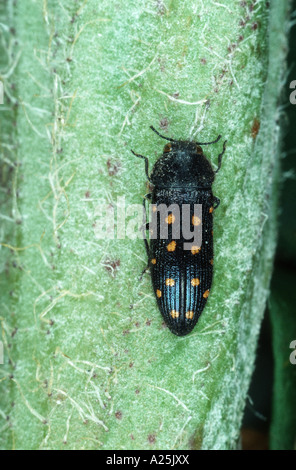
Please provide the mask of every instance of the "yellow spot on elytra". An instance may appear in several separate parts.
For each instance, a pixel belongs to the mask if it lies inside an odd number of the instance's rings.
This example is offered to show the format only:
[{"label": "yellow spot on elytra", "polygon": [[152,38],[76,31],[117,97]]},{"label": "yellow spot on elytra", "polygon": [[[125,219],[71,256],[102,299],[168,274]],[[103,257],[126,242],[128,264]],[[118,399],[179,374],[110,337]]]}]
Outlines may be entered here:
[{"label": "yellow spot on elytra", "polygon": [[204,298],[208,298],[210,291],[208,288],[204,293],[203,296]]},{"label": "yellow spot on elytra", "polygon": [[192,224],[195,226],[197,226],[201,224],[201,220],[198,216],[194,215],[192,217]]},{"label": "yellow spot on elytra", "polygon": [[212,258],[210,261],[211,266],[212,264],[213,266],[214,261]]},{"label": "yellow spot on elytra", "polygon": [[177,243],[175,243],[177,242],[173,240],[173,241],[168,244],[167,246],[167,250],[170,252],[171,252],[175,251]]},{"label": "yellow spot on elytra", "polygon": [[155,259],[151,259],[151,262],[154,266],[156,263],[156,259],[154,258]]},{"label": "yellow spot on elytra", "polygon": [[191,281],[191,285],[194,287],[198,286],[200,284],[200,280],[197,278],[193,278]]},{"label": "yellow spot on elytra", "polygon": [[212,213],[214,209],[212,205],[209,210],[209,213]]},{"label": "yellow spot on elytra", "polygon": [[155,213],[157,210],[156,204],[155,206],[154,204],[152,209],[153,213]]},{"label": "yellow spot on elytra", "polygon": [[172,317],[173,318],[178,318],[179,316],[179,312],[175,310],[171,310],[170,314]]},{"label": "yellow spot on elytra", "polygon": [[173,214],[169,214],[165,219],[165,222],[168,224],[173,224],[175,221],[175,216]]},{"label": "yellow spot on elytra", "polygon": [[175,286],[175,280],[170,278],[167,278],[165,281],[166,286]]},{"label": "yellow spot on elytra", "polygon": [[156,294],[159,299],[162,295],[162,292],[158,289],[157,288],[156,293]]},{"label": "yellow spot on elytra", "polygon": [[193,245],[191,249],[191,253],[194,255],[199,253],[200,249],[200,247]]},{"label": "yellow spot on elytra", "polygon": [[192,311],[187,311],[185,315],[187,319],[191,319],[189,320],[193,319],[194,315],[194,312]]}]

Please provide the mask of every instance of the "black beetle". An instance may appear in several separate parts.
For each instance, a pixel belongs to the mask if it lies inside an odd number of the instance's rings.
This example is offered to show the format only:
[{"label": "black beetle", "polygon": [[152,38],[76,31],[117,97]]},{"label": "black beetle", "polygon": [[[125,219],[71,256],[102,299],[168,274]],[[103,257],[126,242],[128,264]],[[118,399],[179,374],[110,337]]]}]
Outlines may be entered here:
[{"label": "black beetle", "polygon": [[[156,162],[150,176],[148,158],[132,151],[134,155],[145,160],[145,168],[147,179],[153,188],[151,193],[146,195],[143,202],[144,210],[146,198],[152,202],[152,222],[144,225],[144,240],[148,258],[148,265],[151,269],[152,283],[160,311],[171,332],[179,336],[184,336],[191,332],[198,320],[205,306],[211,288],[213,273],[213,210],[218,207],[220,200],[212,194],[212,185],[216,174],[220,168],[227,141],[224,142],[222,151],[218,157],[218,167],[215,172],[200,146],[214,144],[220,140],[221,134],[212,142],[200,142],[176,140],[163,136],[151,126],[149,127],[162,138],[170,142],[164,146],[163,154]],[[190,236],[183,234],[185,208],[187,212],[191,232]],[[201,243],[196,243],[191,231],[198,227]],[[160,208],[167,208],[166,216],[161,218]],[[145,230],[150,230],[150,243],[148,244],[145,234]],[[163,236],[162,229],[166,229],[166,236]],[[177,228],[181,228],[179,236]],[[201,211],[196,213],[196,207]],[[154,232],[151,236],[151,226]]]}]

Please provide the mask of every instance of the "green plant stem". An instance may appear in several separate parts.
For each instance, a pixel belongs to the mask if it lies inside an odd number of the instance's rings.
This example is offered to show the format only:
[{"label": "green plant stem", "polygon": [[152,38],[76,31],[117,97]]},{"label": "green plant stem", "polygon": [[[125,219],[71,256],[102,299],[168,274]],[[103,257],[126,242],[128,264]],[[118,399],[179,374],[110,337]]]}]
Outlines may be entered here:
[{"label": "green plant stem", "polygon": [[[5,429],[0,438],[1,447],[56,449],[64,448],[113,449],[229,449],[237,446],[243,410],[254,361],[258,333],[267,298],[276,237],[276,215],[279,151],[278,100],[285,70],[286,34],[289,1],[271,2],[270,8],[263,2],[198,2],[104,1],[53,1],[7,3],[7,9],[14,14],[14,27],[21,56],[13,77],[19,104],[16,121],[15,158],[20,164],[16,182],[15,240],[8,230],[4,230],[1,248],[1,267],[9,265],[3,285],[6,294],[13,289],[13,296],[4,296],[2,329],[6,347],[6,365],[2,367],[0,423]],[[173,138],[206,140],[221,135],[228,140],[226,154],[213,191],[222,201],[215,214],[215,264],[214,284],[207,305],[194,332],[185,338],[176,338],[163,326],[148,276],[140,283],[139,277],[146,261],[142,240],[97,238],[98,208],[102,202],[110,212],[120,197],[125,197],[126,204],[140,203],[146,191],[143,164],[132,156],[130,148],[149,157],[151,167],[162,150],[163,142],[148,129],[151,124]],[[206,153],[215,166],[221,149],[219,144],[207,149]],[[18,277],[12,278],[12,257],[18,268]]]}]

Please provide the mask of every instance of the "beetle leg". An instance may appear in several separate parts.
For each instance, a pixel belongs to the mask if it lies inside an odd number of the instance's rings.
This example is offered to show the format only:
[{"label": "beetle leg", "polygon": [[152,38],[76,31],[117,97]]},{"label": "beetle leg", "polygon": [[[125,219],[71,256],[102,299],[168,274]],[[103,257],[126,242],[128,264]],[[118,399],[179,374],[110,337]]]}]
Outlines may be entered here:
[{"label": "beetle leg", "polygon": [[223,142],[223,148],[222,152],[218,155],[218,167],[216,171],[214,172],[216,173],[220,170],[222,161],[222,157],[224,153],[225,153],[227,140]]},{"label": "beetle leg", "polygon": [[132,150],[131,151],[136,157],[141,158],[145,160],[145,170],[146,176],[149,182],[151,182],[149,174],[149,161],[147,157],[141,155],[136,153]]},{"label": "beetle leg", "polygon": [[146,209],[146,200],[152,198],[152,195],[149,193],[144,196],[143,201],[143,224],[141,228],[142,228],[143,239],[148,259],[148,263],[147,264],[143,270],[140,276],[139,281],[142,281],[142,279],[144,275],[149,269],[149,246],[146,235],[145,231],[149,230],[149,223],[147,222]]},{"label": "beetle leg", "polygon": [[141,274],[139,280],[141,282],[145,273],[149,270],[149,246],[146,235],[146,231],[149,230],[149,222],[147,222],[146,207],[146,199],[151,200],[152,196],[150,193],[149,193],[144,196],[143,201],[143,224],[141,228],[142,228],[143,239],[148,259],[147,265],[146,265]]},{"label": "beetle leg", "polygon": [[148,262],[145,268],[144,268],[140,276],[139,281],[142,281],[144,275],[149,269],[149,264]]},{"label": "beetle leg", "polygon": [[146,201],[147,200],[151,200],[152,196],[151,193],[149,193],[145,195],[143,199],[143,223],[142,228],[143,238],[148,259],[149,259],[149,245],[147,240],[146,231],[149,230],[149,224],[147,221]]},{"label": "beetle leg", "polygon": [[220,203],[220,199],[215,196],[214,195],[214,199],[213,206],[215,210],[219,205]]}]

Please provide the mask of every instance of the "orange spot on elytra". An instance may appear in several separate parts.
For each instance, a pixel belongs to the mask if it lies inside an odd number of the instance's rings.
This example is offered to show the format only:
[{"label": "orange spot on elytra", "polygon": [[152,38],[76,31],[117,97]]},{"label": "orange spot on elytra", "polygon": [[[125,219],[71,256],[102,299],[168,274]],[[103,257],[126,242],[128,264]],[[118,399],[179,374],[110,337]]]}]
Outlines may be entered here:
[{"label": "orange spot on elytra", "polygon": [[209,213],[212,213],[214,209],[212,205],[209,210]]},{"label": "orange spot on elytra", "polygon": [[191,249],[191,253],[194,255],[199,253],[200,249],[200,247],[193,245]]},{"label": "orange spot on elytra", "polygon": [[173,241],[168,244],[167,246],[167,250],[170,252],[171,252],[175,251],[177,243],[175,243],[177,242],[173,240]]},{"label": "orange spot on elytra", "polygon": [[210,291],[208,288],[204,293],[203,296],[204,298],[208,298]]},{"label": "orange spot on elytra", "polygon": [[173,224],[175,221],[175,216],[173,214],[169,214],[165,219],[165,222],[168,224]]},{"label": "orange spot on elytra", "polygon": [[156,294],[159,299],[162,295],[162,292],[158,289],[157,288],[156,293]]},{"label": "orange spot on elytra", "polygon": [[167,278],[165,281],[166,286],[175,286],[175,280],[170,278]]},{"label": "orange spot on elytra", "polygon": [[178,318],[179,316],[179,312],[175,310],[171,310],[170,314],[172,317],[173,318]]},{"label": "orange spot on elytra", "polygon": [[154,266],[156,263],[156,259],[154,258],[155,259],[151,259],[151,262]]},{"label": "orange spot on elytra", "polygon": [[201,224],[201,220],[198,216],[194,215],[192,217],[192,224],[195,226],[197,226]]},{"label": "orange spot on elytra", "polygon": [[194,315],[194,312],[192,311],[187,311],[185,315],[187,319],[193,319]]},{"label": "orange spot on elytra", "polygon": [[191,285],[194,287],[198,286],[200,284],[200,280],[197,278],[193,278],[191,281]]}]

